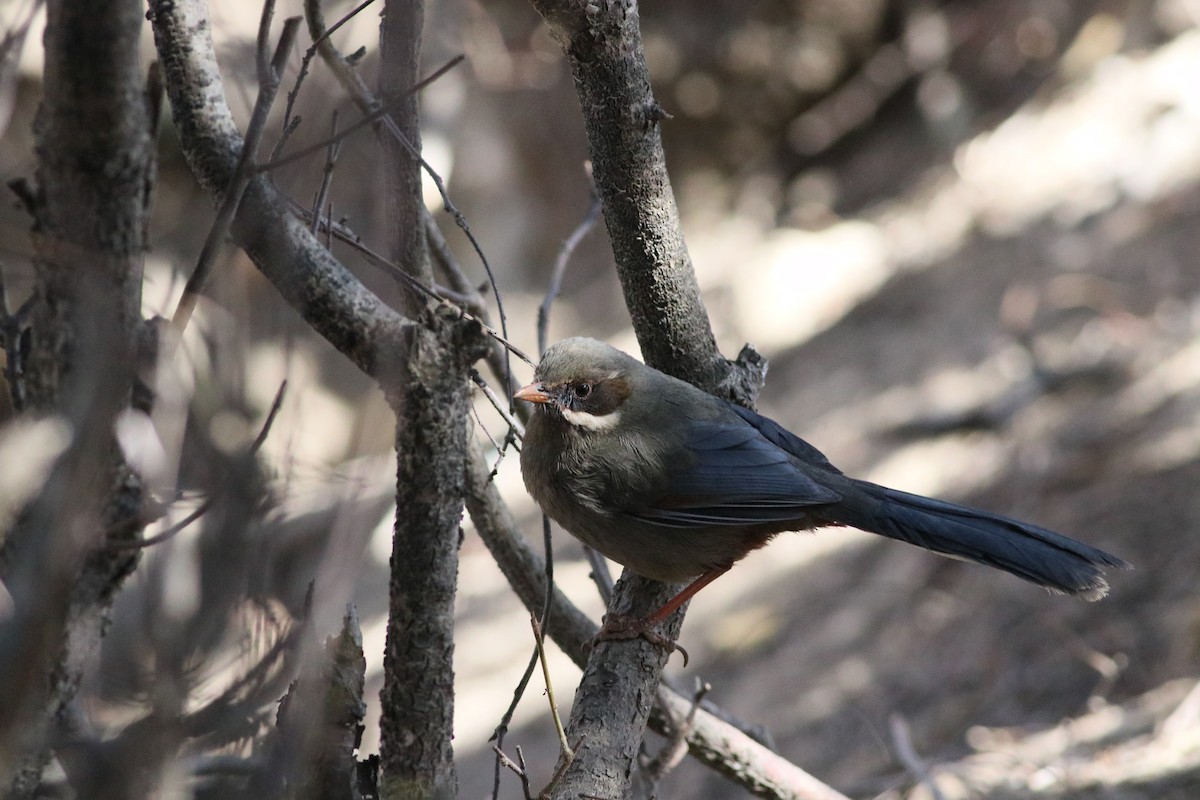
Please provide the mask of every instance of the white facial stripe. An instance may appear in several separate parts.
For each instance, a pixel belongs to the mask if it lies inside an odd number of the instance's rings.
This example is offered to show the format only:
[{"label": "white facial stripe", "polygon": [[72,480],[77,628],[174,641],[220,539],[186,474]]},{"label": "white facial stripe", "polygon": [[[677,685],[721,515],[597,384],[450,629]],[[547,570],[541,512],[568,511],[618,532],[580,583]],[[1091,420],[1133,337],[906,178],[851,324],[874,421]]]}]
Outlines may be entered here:
[{"label": "white facial stripe", "polygon": [[599,431],[610,430],[618,424],[620,417],[620,410],[615,410],[605,415],[599,416],[584,412],[563,408],[561,412],[563,416],[570,424],[593,431]]}]

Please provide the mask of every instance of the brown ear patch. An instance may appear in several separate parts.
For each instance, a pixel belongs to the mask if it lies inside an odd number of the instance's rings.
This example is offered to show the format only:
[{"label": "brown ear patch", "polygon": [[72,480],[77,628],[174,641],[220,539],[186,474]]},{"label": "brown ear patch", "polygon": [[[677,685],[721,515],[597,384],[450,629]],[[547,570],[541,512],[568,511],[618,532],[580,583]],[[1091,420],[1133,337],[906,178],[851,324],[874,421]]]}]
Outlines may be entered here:
[{"label": "brown ear patch", "polygon": [[618,410],[628,397],[631,391],[630,383],[624,376],[616,375],[597,381],[592,387],[591,393],[585,398],[581,399],[578,405],[579,410],[589,413],[595,416],[604,416]]}]

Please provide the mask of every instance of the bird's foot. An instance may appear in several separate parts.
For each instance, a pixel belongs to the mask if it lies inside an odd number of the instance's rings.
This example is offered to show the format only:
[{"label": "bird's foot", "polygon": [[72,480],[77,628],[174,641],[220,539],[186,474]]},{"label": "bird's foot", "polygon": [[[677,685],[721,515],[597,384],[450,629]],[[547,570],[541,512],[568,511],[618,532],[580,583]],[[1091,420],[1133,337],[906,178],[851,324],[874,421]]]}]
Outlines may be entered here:
[{"label": "bird's foot", "polygon": [[585,647],[589,650],[594,648],[599,642],[625,640],[641,638],[671,653],[677,651],[682,655],[684,668],[688,665],[689,657],[687,650],[666,636],[651,630],[653,623],[650,619],[622,615],[606,614],[600,632],[586,643]]}]

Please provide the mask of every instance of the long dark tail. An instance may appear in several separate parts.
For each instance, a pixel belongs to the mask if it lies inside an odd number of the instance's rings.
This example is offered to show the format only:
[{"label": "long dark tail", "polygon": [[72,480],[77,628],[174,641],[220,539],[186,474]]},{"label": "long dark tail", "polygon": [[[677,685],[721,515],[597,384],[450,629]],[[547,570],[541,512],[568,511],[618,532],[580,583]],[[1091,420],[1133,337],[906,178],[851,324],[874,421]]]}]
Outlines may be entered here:
[{"label": "long dark tail", "polygon": [[1058,593],[1078,595],[1089,601],[1102,599],[1109,589],[1102,568],[1126,569],[1130,566],[1120,558],[1047,529],[995,514],[860,481],[852,481],[870,500],[839,504],[840,522],[949,556],[976,562],[1002,570]]}]

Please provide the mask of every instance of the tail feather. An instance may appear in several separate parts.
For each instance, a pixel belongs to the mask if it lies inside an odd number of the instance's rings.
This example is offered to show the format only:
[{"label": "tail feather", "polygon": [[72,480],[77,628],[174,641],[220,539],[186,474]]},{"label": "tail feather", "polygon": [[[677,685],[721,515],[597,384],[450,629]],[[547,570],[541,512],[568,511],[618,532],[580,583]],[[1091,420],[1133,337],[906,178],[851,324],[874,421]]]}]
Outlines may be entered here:
[{"label": "tail feather", "polygon": [[1000,569],[1055,592],[1076,595],[1092,601],[1103,598],[1109,589],[1102,568],[1126,569],[1130,565],[1110,554],[1047,529],[995,514],[857,481],[858,485],[879,501],[865,518],[843,520],[848,524],[942,554],[975,562]]}]

